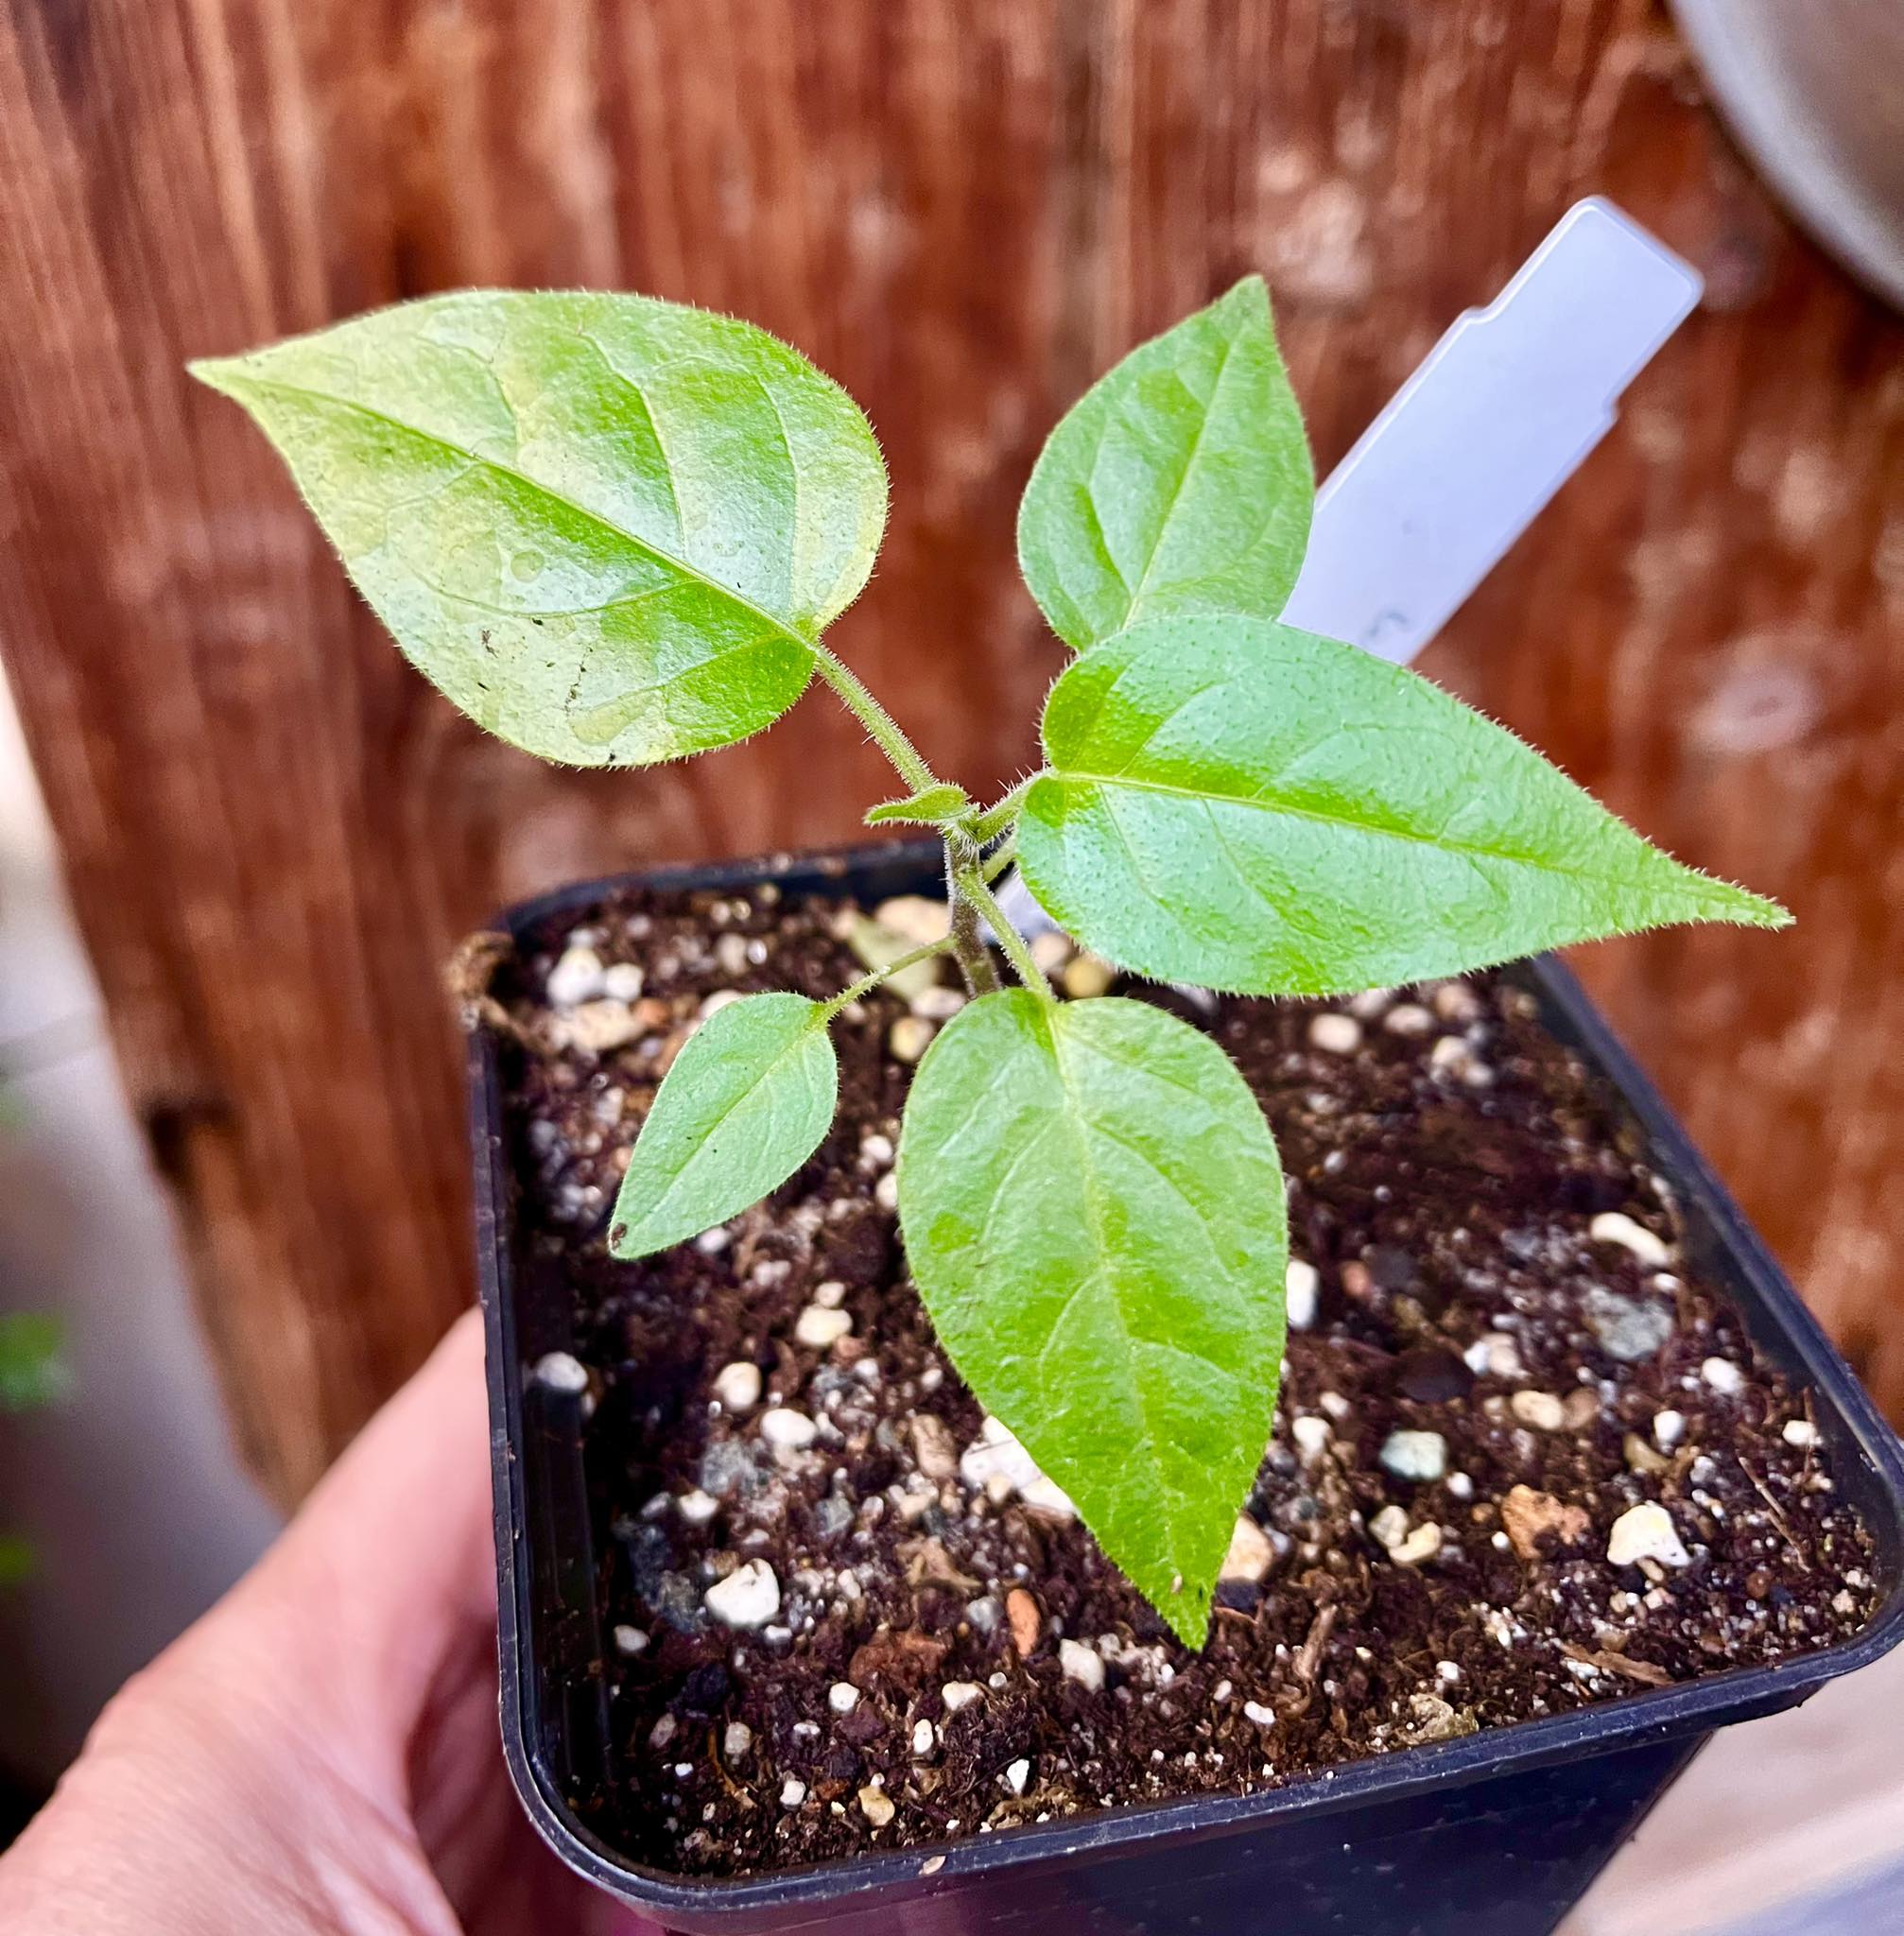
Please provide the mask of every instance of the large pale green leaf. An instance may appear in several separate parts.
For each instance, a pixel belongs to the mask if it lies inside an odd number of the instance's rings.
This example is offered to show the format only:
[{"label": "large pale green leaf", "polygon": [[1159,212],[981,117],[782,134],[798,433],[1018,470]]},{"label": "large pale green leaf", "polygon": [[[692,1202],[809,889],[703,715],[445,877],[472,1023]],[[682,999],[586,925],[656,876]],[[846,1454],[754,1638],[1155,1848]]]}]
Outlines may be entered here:
[{"label": "large pale green leaf", "polygon": [[940,1033],[916,1072],[905,1115],[897,1168],[900,1213],[910,1267],[941,1340],[981,1402],[1012,1427],[1045,1472],[1069,1495],[1105,1550],[1191,1647],[1204,1640],[1215,1580],[1270,1432],[1284,1339],[1285,1193],[1269,1127],[1239,1074],[1209,1038],[1151,1005],[1118,998],[1056,1004],[1019,989],[972,1001]]},{"label": "large pale green leaf", "polygon": [[1275,340],[1265,285],[1251,276],[1208,307],[1134,351],[1096,384],[1053,430],[1027,485],[1018,524],[1019,563],[1033,596],[1060,636],[1079,650],[1141,619],[1193,613],[1279,614],[1298,574],[1307,542],[1313,497],[1311,460],[1300,415]]},{"label": "large pale green leaf", "polygon": [[1774,904],[1681,866],[1614,818],[1525,744],[1418,677],[1348,646],[1272,623],[1236,619],[1161,621],[1135,628],[1079,659],[1051,690],[1043,727],[1051,772],[1031,786],[1020,828],[1020,866],[1034,895],[1059,924],[1099,953],[1148,976],[1249,993],[1341,993],[1461,971],[1584,939],[1702,919],[1780,926],[1790,918]]},{"label": "large pale green leaf", "polygon": [[692,1236],[752,1205],[789,1177],[816,1150],[832,1118],[837,1101],[837,1063],[822,1006],[801,995],[781,993],[751,996],[718,1009],[688,1039],[666,1075],[639,1137],[618,1195],[610,1232],[610,1252],[622,1259],[639,1258]]},{"label": "large pale green leaf", "polygon": [[238,357],[194,365],[195,374],[243,403],[277,445],[355,582],[414,664],[489,731],[546,758],[586,766],[649,763],[730,743],[773,721],[804,690],[820,631],[864,585],[883,529],[886,477],[871,430],[848,396],[783,343],[736,320],[633,295],[469,291],[385,310]]}]

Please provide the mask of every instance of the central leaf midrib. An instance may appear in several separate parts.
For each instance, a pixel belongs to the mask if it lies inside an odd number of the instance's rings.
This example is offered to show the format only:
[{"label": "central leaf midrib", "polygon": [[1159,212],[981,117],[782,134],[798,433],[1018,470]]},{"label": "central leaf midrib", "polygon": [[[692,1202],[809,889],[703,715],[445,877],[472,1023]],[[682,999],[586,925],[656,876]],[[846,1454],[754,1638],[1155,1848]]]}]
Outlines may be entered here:
[{"label": "central leaf midrib", "polygon": [[[744,595],[657,544],[623,527],[613,518],[514,465],[476,451],[456,439],[407,422],[368,404],[306,386],[241,370],[236,376],[243,383],[362,415],[510,479],[568,510],[653,561],[671,569],[727,601],[817,657],[817,641],[805,637],[788,621],[755,604]],[[675,482],[664,452],[664,466],[672,493]]]},{"label": "central leaf midrib", "polygon": [[1134,777],[1123,772],[1106,773],[1060,764],[1047,777],[1054,779],[1150,793],[1182,799],[1207,807],[1214,804],[1231,805],[1306,821],[1453,854],[1500,861],[1574,879],[1605,882],[1617,877],[1586,868],[1571,868],[1545,858],[1532,857],[1455,838],[1413,832],[1404,828],[1290,804],[1273,796],[1245,795]]},{"label": "central leaf midrib", "polygon": [[1209,402],[1201,413],[1184,464],[1157,528],[1157,537],[1135,587],[1131,590],[1126,624],[1134,623],[1152,574],[1168,540],[1168,533],[1199,456],[1241,331],[1232,331],[1225,337],[1211,389]]},{"label": "central leaf midrib", "polygon": [[[1106,1281],[1119,1330],[1134,1362],[1138,1341],[1128,1322],[1116,1269],[1109,1268],[1113,1254],[1105,1237],[1099,1191],[1090,1152],[1087,1119],[1068,1078],[1063,1047],[1062,1015],[1054,1012],[1046,1018],[1053,1061],[1083,1181],[1083,1193],[1094,1249],[1098,1261],[1096,1272]],[[1142,1437],[1158,1487],[1174,1504],[1181,1497],[1167,1478],[1140,1383],[1134,1374],[1131,1389]],[[1162,1542],[1172,1564],[1182,1571],[1183,1562],[1178,1551],[1174,1512],[1166,1512]]]}]

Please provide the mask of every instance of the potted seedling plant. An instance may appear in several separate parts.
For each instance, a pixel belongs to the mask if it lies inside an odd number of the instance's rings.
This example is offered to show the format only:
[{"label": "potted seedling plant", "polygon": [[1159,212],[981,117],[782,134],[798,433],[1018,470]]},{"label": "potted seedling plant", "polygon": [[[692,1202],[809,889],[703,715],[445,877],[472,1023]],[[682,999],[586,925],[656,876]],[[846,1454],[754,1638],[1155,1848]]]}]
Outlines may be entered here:
[{"label": "potted seedling plant", "polygon": [[[253,414],[403,651],[466,714],[518,748],[572,766],[634,767],[724,748],[768,727],[818,682],[890,759],[896,786],[865,819],[919,837],[855,855],[633,874],[519,908],[472,955],[479,1248],[491,1323],[507,1740],[525,1801],[570,1861],[675,1928],[982,1929],[1049,1912],[1088,1930],[1546,1929],[1715,1723],[1782,1704],[1889,1643],[1896,1620],[1896,1461],[1866,1405],[1657,1102],[1542,950],[1679,921],[1785,925],[1774,903],[1670,859],[1510,734],[1411,673],[1281,622],[1312,516],[1312,464],[1261,281],[1253,277],[1114,368],[1055,428],[1024,491],[1018,552],[1029,589],[1071,656],[1044,706],[1042,767],[995,801],[968,797],[824,638],[871,573],[887,510],[880,452],[854,402],[789,348],[743,321],[635,295],[465,293],[412,302],[195,371]],[[1026,941],[996,899],[1012,866],[1059,931]]]}]

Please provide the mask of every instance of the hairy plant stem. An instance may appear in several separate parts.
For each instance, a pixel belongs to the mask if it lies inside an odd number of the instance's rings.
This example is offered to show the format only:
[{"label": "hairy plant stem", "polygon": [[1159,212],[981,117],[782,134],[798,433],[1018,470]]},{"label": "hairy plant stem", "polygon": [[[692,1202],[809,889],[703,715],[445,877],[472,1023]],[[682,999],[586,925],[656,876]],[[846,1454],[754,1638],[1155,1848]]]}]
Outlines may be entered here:
[{"label": "hairy plant stem", "polygon": [[978,814],[971,823],[972,836],[981,844],[987,843],[1011,827],[1018,817],[1025,795],[1037,776],[1032,775],[1019,781],[995,804]]},{"label": "hairy plant stem", "polygon": [[[983,923],[989,922],[1013,969],[1026,985],[1049,995],[1048,985],[986,885],[982,846],[1011,825],[1029,778],[969,823],[944,826],[945,872],[950,927],[946,941],[906,957],[896,967],[947,946],[957,959],[971,995],[998,991],[1000,983],[983,937]],[[858,720],[914,794],[943,784],[905,734],[854,672],[823,644],[813,647],[820,674]],[[856,984],[836,1001],[842,1007],[863,985]],[[893,970],[889,969],[864,985],[874,986]]]},{"label": "hairy plant stem", "polygon": [[989,886],[1015,861],[1017,849],[1016,831],[1014,827],[983,862],[982,878]]},{"label": "hairy plant stem", "polygon": [[961,834],[948,830],[945,837],[945,872],[950,926],[949,940],[967,984],[968,993],[974,996],[997,991],[1000,986],[995,966],[985,945],[978,909],[961,889],[961,878],[976,859],[977,850]]},{"label": "hairy plant stem", "polygon": [[909,739],[853,671],[825,646],[817,642],[813,648],[819,671],[848,709],[853,713],[914,793],[942,784]]},{"label": "hairy plant stem", "polygon": [[1019,980],[1030,990],[1048,1000],[1053,998],[1050,984],[984,879],[981,866],[975,861],[957,869],[955,884],[961,898],[991,925],[994,935]]},{"label": "hairy plant stem", "polygon": [[924,944],[900,957],[886,966],[873,971],[857,980],[822,1006],[822,1020],[830,1020],[853,1002],[875,990],[903,970],[929,958],[951,951],[953,944],[949,937]]}]

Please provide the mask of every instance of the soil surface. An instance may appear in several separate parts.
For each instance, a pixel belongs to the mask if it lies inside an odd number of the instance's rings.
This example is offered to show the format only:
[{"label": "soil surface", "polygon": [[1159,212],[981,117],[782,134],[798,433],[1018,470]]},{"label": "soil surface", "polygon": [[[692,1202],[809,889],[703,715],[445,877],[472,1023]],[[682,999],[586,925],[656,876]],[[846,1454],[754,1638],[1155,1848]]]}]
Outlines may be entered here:
[{"label": "soil surface", "polygon": [[[1290,1184],[1292,1331],[1273,1436],[1238,1533],[1207,1648],[1186,1651],[1103,1558],[1063,1497],[986,1419],[936,1344],[898,1246],[891,1166],[910,1063],[960,998],[946,979],[906,1001],[884,990],[839,1019],[840,1111],[818,1155],[769,1201],[661,1257],[621,1266],[604,1249],[614,1187],[658,1080],[710,1001],[781,987],[827,997],[864,971],[846,941],[851,904],[782,900],[771,887],[743,896],[633,894],[552,929],[497,977],[517,1177],[519,1269],[552,1273],[573,1304],[576,1347],[528,1371],[580,1395],[618,1767],[607,1832],[633,1858],[680,1874],[730,1874],[922,1843],[1121,1804],[1281,1784],[1349,1761],[1813,1650],[1858,1631],[1876,1607],[1869,1546],[1796,1391],[1756,1355],[1735,1315],[1681,1255],[1675,1206],[1617,1107],[1539,1025],[1533,1001],[1510,977],[1486,976],[1338,1003],[1210,1002],[1117,983],[1209,1028],[1243,1069],[1273,1125]],[[1070,993],[1102,992],[1102,963],[1053,959]],[[915,902],[885,910],[898,927],[930,916]]]}]

